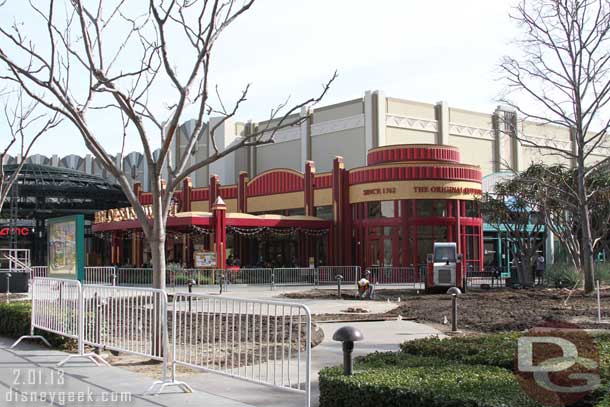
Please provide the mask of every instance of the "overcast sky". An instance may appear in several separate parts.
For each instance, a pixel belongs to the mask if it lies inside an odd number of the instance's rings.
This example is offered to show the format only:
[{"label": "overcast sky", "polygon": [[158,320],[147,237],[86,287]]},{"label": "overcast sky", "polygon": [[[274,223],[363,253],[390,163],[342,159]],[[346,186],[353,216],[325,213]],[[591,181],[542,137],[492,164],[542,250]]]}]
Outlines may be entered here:
[{"label": "overcast sky", "polygon": [[[460,2],[447,0],[258,0],[252,9],[225,32],[217,45],[212,82],[219,85],[227,99],[234,98],[245,84],[252,83],[250,96],[238,115],[239,120],[264,120],[271,108],[290,95],[295,101],[308,98],[319,91],[321,84],[337,69],[340,75],[322,104],[330,104],[363,96],[365,90],[382,90],[389,96],[433,103],[445,99],[451,106],[487,112],[493,110],[502,87],[496,67],[501,57],[509,52],[509,43],[519,30],[507,16],[513,0],[469,0]],[[71,126],[63,126],[60,133],[39,140],[34,152],[50,155],[85,154],[87,148]],[[103,139],[108,152],[118,152],[121,138],[109,135]],[[9,3],[10,13],[19,17],[23,1]],[[126,151],[139,150],[137,139],[131,138]]]}]

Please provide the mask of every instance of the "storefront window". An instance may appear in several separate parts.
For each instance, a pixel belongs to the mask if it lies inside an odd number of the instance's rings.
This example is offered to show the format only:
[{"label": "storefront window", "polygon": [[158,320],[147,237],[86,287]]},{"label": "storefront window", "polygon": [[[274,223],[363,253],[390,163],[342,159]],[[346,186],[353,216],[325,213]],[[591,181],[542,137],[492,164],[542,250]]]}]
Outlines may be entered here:
[{"label": "storefront window", "polygon": [[431,216],[440,217],[447,217],[447,200],[416,200],[416,216],[421,217],[433,217]]},{"label": "storefront window", "polygon": [[333,219],[333,215],[332,206],[328,205],[330,206],[321,206],[316,208],[316,216],[322,219],[331,220]]},{"label": "storefront window", "polygon": [[449,240],[447,238],[448,230],[447,226],[417,226],[417,243],[418,263],[421,264],[425,263],[428,254],[433,253],[433,246],[435,242],[445,242]]},{"label": "storefront window", "polygon": [[370,202],[367,204],[368,210],[368,218],[395,218],[395,205],[394,201],[381,201],[379,202]]},{"label": "storefront window", "polygon": [[466,201],[465,204],[465,211],[466,213],[462,216],[471,217],[479,217],[479,212],[480,214],[479,207],[479,203],[476,201]]}]

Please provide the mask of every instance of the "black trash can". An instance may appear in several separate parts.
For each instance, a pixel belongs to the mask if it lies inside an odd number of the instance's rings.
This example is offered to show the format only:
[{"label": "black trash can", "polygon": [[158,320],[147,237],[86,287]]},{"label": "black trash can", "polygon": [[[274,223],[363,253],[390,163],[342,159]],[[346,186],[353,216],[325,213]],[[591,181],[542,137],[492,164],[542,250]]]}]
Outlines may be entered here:
[{"label": "black trash can", "polygon": [[[29,273],[23,272],[12,272],[10,279],[9,291],[12,293],[27,293],[29,288],[28,285],[29,277]],[[0,293],[6,293],[7,289],[7,272],[0,272]]]}]

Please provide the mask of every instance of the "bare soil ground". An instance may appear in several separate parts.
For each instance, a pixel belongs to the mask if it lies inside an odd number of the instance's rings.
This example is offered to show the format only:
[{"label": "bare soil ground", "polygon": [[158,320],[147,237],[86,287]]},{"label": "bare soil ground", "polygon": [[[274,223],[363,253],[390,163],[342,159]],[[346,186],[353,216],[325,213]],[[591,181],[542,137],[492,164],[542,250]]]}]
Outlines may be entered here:
[{"label": "bare soil ground", "polygon": [[[532,289],[515,290],[509,289],[470,291],[459,296],[458,303],[458,324],[460,329],[477,332],[519,331],[535,327],[545,320],[564,321],[574,323],[583,328],[610,328],[610,289],[601,289],[602,323],[597,323],[597,295],[586,295],[580,290],[571,291],[566,289],[537,288]],[[376,300],[381,301],[391,300],[396,303],[396,308],[384,314],[364,315],[359,314],[349,315],[316,315],[315,320],[320,321],[334,319],[392,319],[400,317],[434,325],[443,324],[445,316],[450,322],[451,316],[451,299],[447,294],[430,295],[418,294],[412,290],[387,290],[381,289],[376,291]],[[311,290],[306,292],[285,294],[291,298],[338,299],[336,292],[328,290]],[[342,297],[346,300],[346,308],[357,302],[354,298],[355,290],[344,290]],[[604,307],[609,313],[604,317]]]}]

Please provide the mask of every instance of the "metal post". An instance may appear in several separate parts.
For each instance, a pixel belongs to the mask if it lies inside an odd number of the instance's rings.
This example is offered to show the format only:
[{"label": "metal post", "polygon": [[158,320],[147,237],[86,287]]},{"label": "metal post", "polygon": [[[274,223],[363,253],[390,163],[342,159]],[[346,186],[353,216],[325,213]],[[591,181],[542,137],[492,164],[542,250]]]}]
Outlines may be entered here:
[{"label": "metal post", "polygon": [[601,323],[601,309],[600,290],[600,284],[599,280],[597,280],[596,285],[597,291],[597,311],[598,311],[597,315],[598,323]]},{"label": "metal post", "polygon": [[[192,290],[194,282],[192,279],[188,281],[188,290],[189,294],[192,294]],[[189,307],[189,315],[191,312],[191,308],[192,298],[190,295],[188,299]]]},{"label": "metal post", "polygon": [[[99,299],[98,294],[96,291],[94,294],[94,309],[96,310],[95,319],[96,341],[97,345],[101,343],[101,321],[100,312],[101,314]],[[95,353],[100,356],[101,351],[101,347],[97,346],[95,348]]]},{"label": "metal post", "polygon": [[452,332],[457,332],[457,294],[452,294]]},{"label": "metal post", "polygon": [[112,274],[112,286],[116,286],[117,284],[117,278],[118,270],[118,266],[115,265]]},{"label": "metal post", "polygon": [[341,284],[343,277],[342,275],[338,275],[335,277],[337,281],[337,290],[338,298],[341,299]]},{"label": "metal post", "polygon": [[271,290],[274,290],[275,284],[275,278],[274,269],[271,274]]},{"label": "metal post", "polygon": [[223,288],[225,279],[225,275],[224,273],[220,275],[219,284],[220,282],[220,294],[224,293],[223,292]]},{"label": "metal post", "polygon": [[352,354],[354,347],[354,342],[350,341],[345,341],[342,346],[343,352],[343,359],[344,375],[353,375],[353,363]]},{"label": "metal post", "polygon": [[7,304],[10,303],[10,283],[11,273],[9,272],[10,273],[6,273],[6,302]]}]

